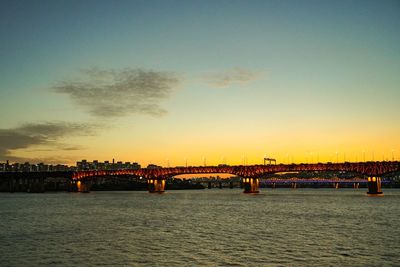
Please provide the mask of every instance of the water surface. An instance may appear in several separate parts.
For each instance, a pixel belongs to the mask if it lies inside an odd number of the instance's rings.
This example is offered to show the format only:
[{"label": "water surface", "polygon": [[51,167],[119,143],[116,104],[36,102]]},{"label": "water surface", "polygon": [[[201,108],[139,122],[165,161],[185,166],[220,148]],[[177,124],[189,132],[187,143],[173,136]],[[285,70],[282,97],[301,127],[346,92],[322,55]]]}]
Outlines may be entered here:
[{"label": "water surface", "polygon": [[0,266],[41,266],[45,265],[66,266],[102,265],[115,266],[332,266],[398,266],[400,258],[400,190],[384,189],[385,197],[367,197],[363,189],[356,190],[350,189],[263,189],[260,195],[247,195],[236,189],[214,189],[191,191],[170,191],[161,195],[144,192],[92,192],[88,194],[72,193],[52,193],[38,194],[16,193],[0,193]]}]

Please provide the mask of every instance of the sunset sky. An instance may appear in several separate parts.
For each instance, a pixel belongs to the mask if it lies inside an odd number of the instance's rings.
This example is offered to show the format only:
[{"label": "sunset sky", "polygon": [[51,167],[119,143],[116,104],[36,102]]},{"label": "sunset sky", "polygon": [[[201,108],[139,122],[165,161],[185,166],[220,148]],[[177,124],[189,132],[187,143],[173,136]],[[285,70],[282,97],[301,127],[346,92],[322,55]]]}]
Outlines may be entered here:
[{"label": "sunset sky", "polygon": [[184,165],[187,158],[188,165],[244,164],[260,164],[265,154],[283,163],[292,162],[387,160],[400,159],[400,1],[219,1],[148,1],[3,1],[0,5],[0,160],[74,164],[81,159],[136,161],[145,166],[150,163],[166,166]]}]

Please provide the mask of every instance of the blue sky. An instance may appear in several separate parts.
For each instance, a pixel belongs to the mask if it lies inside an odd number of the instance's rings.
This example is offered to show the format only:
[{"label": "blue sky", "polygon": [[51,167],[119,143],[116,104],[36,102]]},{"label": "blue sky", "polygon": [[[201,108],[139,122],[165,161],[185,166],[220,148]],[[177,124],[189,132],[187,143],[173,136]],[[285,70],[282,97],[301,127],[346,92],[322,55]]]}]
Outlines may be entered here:
[{"label": "blue sky", "polygon": [[[8,158],[57,161],[57,155],[66,155],[60,161],[70,163],[81,158],[98,158],[102,160],[115,156],[123,159],[162,164],[169,157],[178,164],[185,157],[193,158],[193,165],[205,155],[216,164],[225,153],[236,163],[246,156],[255,162],[266,152],[284,159],[287,154],[295,155],[298,161],[305,161],[311,152],[321,153],[321,158],[328,161],[334,152],[351,154],[354,161],[364,150],[388,157],[393,150],[400,150],[399,136],[400,62],[400,11],[399,1],[2,1],[0,11],[0,125],[4,132],[0,144],[0,160]],[[118,73],[130,69],[129,75],[138,75],[137,69],[147,72],[144,87],[138,91],[129,87],[133,80],[121,87],[119,93],[104,93],[114,105],[103,103],[98,94],[99,87],[86,70],[97,70],[96,75],[107,73],[111,80],[126,79]],[[56,127],[81,124],[94,128],[90,137],[66,130],[64,134],[43,131],[26,133],[26,124]],[[10,145],[4,135],[18,137],[22,132],[25,137],[41,137],[41,141]],[[142,102],[134,102],[144,91],[170,88],[154,97],[148,94]],[[95,114],[101,110],[120,110],[119,115]],[[104,90],[113,91],[112,81],[103,82]],[[176,79],[174,83],[163,83],[165,77]],[[151,108],[165,112],[155,116]],[[88,98],[89,93],[97,95],[95,101]],[[121,93],[129,89],[131,99]],[[76,93],[65,89],[72,84]],[[75,87],[77,81],[87,87]],[[149,82],[157,87],[146,88]]]}]

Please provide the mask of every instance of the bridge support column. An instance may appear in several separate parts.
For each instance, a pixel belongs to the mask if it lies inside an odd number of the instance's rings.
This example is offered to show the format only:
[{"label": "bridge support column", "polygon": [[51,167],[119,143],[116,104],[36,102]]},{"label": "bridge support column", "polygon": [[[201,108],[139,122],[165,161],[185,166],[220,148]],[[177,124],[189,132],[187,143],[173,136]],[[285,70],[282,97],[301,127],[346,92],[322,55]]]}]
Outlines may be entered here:
[{"label": "bridge support column", "polygon": [[243,180],[244,193],[259,193],[259,179],[255,178],[243,178],[242,182]]},{"label": "bridge support column", "polygon": [[45,191],[45,187],[44,185],[45,183],[44,178],[34,178],[29,180],[29,183],[25,191],[27,192],[34,193],[42,193]]},{"label": "bridge support column", "polygon": [[368,177],[368,190],[367,194],[371,196],[383,196],[383,194],[381,190],[381,178],[379,177]]},{"label": "bridge support column", "polygon": [[165,192],[165,186],[166,180],[164,179],[148,179],[148,189],[149,193],[161,193]]},{"label": "bridge support column", "polygon": [[77,191],[76,186],[76,181],[74,180],[69,180],[67,183],[67,191],[70,192],[75,192]]},{"label": "bridge support column", "polygon": [[74,192],[89,193],[90,191],[91,186],[91,182],[90,181],[78,180],[73,180],[69,182],[68,187],[68,192]]},{"label": "bridge support column", "polygon": [[88,181],[82,180],[84,181],[77,181],[76,185],[77,187],[77,192],[88,193],[90,192],[91,183]]},{"label": "bridge support column", "polygon": [[16,178],[9,178],[9,192],[15,192],[16,190],[16,185],[17,183]]}]

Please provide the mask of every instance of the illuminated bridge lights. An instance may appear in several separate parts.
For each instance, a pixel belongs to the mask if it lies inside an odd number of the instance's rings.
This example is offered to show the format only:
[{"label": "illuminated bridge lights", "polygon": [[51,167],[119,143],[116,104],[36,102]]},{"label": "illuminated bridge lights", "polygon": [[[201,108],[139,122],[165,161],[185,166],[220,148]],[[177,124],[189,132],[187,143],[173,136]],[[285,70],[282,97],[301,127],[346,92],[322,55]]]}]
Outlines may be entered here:
[{"label": "illuminated bridge lights", "polygon": [[275,165],[227,166],[181,167],[177,167],[153,169],[115,170],[93,171],[79,171],[72,174],[72,180],[84,180],[96,176],[113,176],[130,175],[144,178],[152,181],[152,186],[158,190],[163,190],[163,184],[165,187],[165,179],[175,175],[186,174],[209,173],[227,173],[246,178],[242,182],[250,186],[250,191],[259,191],[257,186],[259,183],[258,178],[264,175],[283,172],[323,171],[321,172],[332,171],[340,171],[357,173],[368,176],[368,194],[381,194],[380,188],[381,180],[380,176],[393,172],[400,171],[400,162],[394,161],[392,162],[372,162],[350,163],[327,163],[305,164],[283,164]]}]

